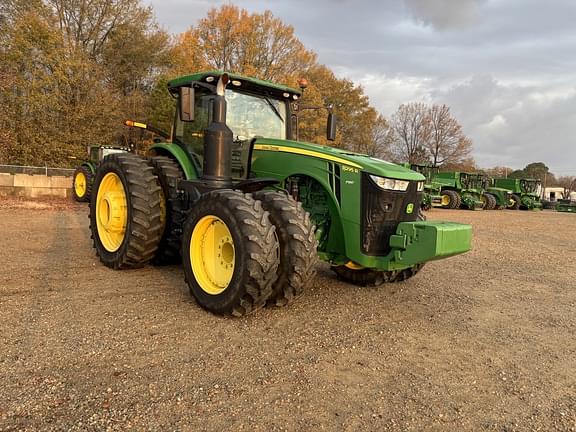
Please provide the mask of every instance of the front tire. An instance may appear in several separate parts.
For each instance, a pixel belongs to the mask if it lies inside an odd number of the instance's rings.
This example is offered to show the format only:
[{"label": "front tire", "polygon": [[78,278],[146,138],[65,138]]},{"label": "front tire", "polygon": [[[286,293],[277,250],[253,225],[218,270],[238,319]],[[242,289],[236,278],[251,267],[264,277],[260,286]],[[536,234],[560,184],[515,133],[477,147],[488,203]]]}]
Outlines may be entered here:
[{"label": "front tire", "polygon": [[508,207],[509,209],[514,210],[520,210],[521,200],[519,196],[515,194],[511,194],[511,198],[512,202]]},{"label": "front tire", "polygon": [[312,281],[316,273],[317,253],[318,242],[315,237],[315,231],[308,214],[303,208],[301,204],[285,194],[273,191],[261,191],[253,194],[254,198],[261,201],[265,210],[269,212],[271,221],[276,228],[280,251],[280,261],[277,272],[277,279],[273,286],[272,294],[268,300],[268,305],[283,306],[287,305],[302,295],[306,285]]},{"label": "front tire", "polygon": [[420,271],[424,264],[419,264],[406,269],[394,271],[383,271],[379,270],[362,268],[363,269],[355,269],[344,265],[331,267],[339,279],[345,282],[364,287],[376,287],[386,283],[391,283],[404,281],[414,276]]},{"label": "front tire", "polygon": [[160,201],[160,188],[157,178],[145,160],[135,155],[126,153],[107,156],[100,165],[96,173],[90,205],[90,227],[95,249],[102,263],[108,267],[116,269],[133,268],[143,266],[153,258],[158,246],[162,233]]},{"label": "front tire", "polygon": [[442,208],[451,209],[456,209],[460,207],[461,203],[461,198],[459,194],[455,191],[451,190],[445,190],[441,192],[442,198]]},{"label": "front tire", "polygon": [[73,178],[73,183],[72,187],[73,197],[75,201],[82,202],[86,202],[90,200],[93,178],[92,172],[88,168],[84,166],[80,166],[74,171]]},{"label": "front tire", "polygon": [[274,227],[260,201],[254,199],[251,195],[227,189],[211,191],[203,195],[196,201],[185,222],[182,241],[182,254],[185,277],[191,293],[200,306],[213,313],[243,316],[263,306],[272,293],[272,288],[279,262],[279,248]]}]

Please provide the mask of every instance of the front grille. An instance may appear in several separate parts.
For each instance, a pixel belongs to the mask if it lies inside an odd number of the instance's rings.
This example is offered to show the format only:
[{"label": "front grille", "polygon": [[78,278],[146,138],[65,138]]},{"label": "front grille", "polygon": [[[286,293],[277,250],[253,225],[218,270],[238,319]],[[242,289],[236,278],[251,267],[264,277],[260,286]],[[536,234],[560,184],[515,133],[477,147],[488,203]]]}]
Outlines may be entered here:
[{"label": "front grille", "polygon": [[[387,255],[391,250],[389,243],[390,236],[395,233],[398,223],[404,221],[413,221],[417,220],[423,193],[417,191],[418,181],[411,181],[406,192],[381,190],[371,179],[368,174],[362,173],[362,200],[361,243],[363,252],[368,255],[379,256]],[[409,205],[413,203],[413,210],[409,215],[406,211]]]}]

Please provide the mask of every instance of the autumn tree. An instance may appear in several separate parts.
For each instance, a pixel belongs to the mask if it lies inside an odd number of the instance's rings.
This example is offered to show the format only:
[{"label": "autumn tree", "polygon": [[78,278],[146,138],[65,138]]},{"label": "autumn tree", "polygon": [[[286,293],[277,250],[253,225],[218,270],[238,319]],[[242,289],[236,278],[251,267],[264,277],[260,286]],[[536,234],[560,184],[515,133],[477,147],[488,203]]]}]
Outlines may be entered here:
[{"label": "autumn tree", "polygon": [[145,115],[142,108],[157,75],[166,64],[168,36],[155,26],[150,8],[141,6],[138,0],[33,0],[31,8],[25,0],[4,0],[0,9],[1,23],[8,23],[2,33],[1,63],[0,72],[6,78],[0,88],[0,100],[6,112],[0,120],[0,131],[10,142],[3,145],[2,160],[10,163],[33,164],[46,163],[57,165],[73,164],[69,156],[84,157],[87,145],[113,144],[120,135],[124,117]]},{"label": "autumn tree", "polygon": [[212,68],[240,73],[271,81],[285,82],[313,65],[316,60],[316,55],[307,49],[295,35],[293,27],[285,24],[268,10],[262,13],[250,13],[233,5],[226,5],[210,10],[205,18],[201,19],[197,25],[189,30],[190,37],[180,39],[194,43],[199,54],[198,62]]}]

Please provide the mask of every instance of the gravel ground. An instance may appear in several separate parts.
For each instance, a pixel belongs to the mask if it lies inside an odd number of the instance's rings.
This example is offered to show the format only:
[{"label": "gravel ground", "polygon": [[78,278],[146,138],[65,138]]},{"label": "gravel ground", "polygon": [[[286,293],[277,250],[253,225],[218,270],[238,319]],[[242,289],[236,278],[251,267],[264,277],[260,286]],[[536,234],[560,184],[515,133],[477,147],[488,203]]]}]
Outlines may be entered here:
[{"label": "gravel ground", "polygon": [[427,217],[471,223],[474,227],[474,251],[464,255],[428,264],[419,275],[406,282],[369,289],[350,286],[336,280],[326,265],[321,265],[309,291],[299,301],[285,309],[265,309],[240,320],[213,316],[197,306],[187,292],[179,266],[116,272],[102,266],[94,255],[89,237],[86,205],[41,210],[6,206],[0,209],[0,328],[0,431],[27,430],[276,431],[362,430],[373,431],[575,431],[576,423],[576,215],[547,212],[481,212],[433,210]]}]

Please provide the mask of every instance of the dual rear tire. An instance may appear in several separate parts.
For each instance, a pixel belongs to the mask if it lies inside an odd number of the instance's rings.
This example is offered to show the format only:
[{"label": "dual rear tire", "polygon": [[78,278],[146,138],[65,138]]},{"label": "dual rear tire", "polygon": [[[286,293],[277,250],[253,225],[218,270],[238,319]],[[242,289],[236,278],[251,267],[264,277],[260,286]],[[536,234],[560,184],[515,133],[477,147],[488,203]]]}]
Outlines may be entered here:
[{"label": "dual rear tire", "polygon": [[493,195],[488,193],[484,193],[481,198],[484,204],[483,210],[492,210],[496,209],[497,205],[497,203],[496,199]]},{"label": "dual rear tire", "polygon": [[309,280],[314,276],[316,259],[316,241],[313,228],[308,215],[297,202],[282,193],[262,191],[252,195],[226,189],[211,192],[201,196],[192,209],[184,226],[182,245],[182,252],[185,276],[191,294],[202,307],[214,313],[241,316],[249,313],[263,306],[267,303],[279,306],[287,305],[300,296]]},{"label": "dual rear tire", "polygon": [[183,258],[185,277],[191,293],[202,307],[216,314],[245,315],[268,303],[279,306],[287,305],[300,296],[315,272],[317,244],[309,217],[300,204],[283,193],[262,191],[252,195],[228,189],[218,190],[202,195],[194,204],[185,220],[181,202],[175,194],[178,182],[183,176],[176,163],[167,158],[156,157],[148,161],[132,154],[117,154],[105,158],[98,169],[94,182],[94,192],[90,205],[90,228],[96,252],[103,264],[114,269],[136,268],[151,262],[158,264],[173,263]]}]

